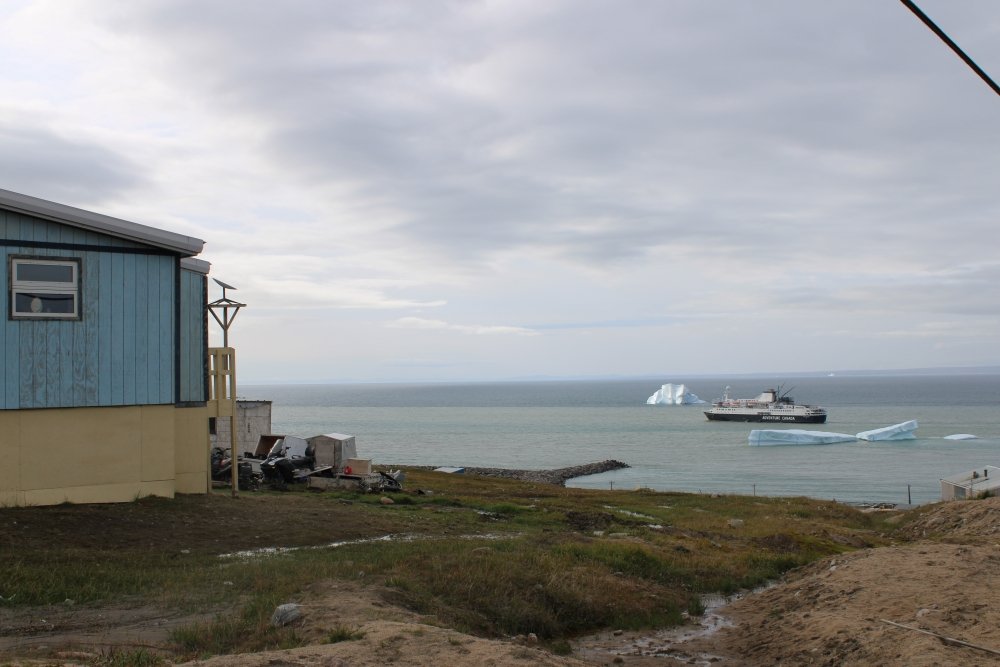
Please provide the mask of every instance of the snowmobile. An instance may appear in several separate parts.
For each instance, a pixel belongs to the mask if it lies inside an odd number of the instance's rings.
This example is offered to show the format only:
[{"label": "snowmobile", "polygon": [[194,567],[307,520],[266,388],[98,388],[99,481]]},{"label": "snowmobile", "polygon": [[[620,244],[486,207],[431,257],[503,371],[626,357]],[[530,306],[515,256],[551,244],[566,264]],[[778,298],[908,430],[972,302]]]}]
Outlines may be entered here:
[{"label": "snowmobile", "polygon": [[[230,484],[232,480],[232,462],[229,450],[221,447],[213,447],[211,451],[211,480]],[[254,473],[251,463],[239,458],[237,466],[238,484],[240,489],[247,490],[256,490],[260,488],[262,476],[258,473]]]},{"label": "snowmobile", "polygon": [[294,436],[285,436],[275,442],[265,459],[261,464],[261,472],[265,481],[277,488],[286,488],[288,484],[303,480],[313,469],[315,462],[314,448],[304,439]]}]

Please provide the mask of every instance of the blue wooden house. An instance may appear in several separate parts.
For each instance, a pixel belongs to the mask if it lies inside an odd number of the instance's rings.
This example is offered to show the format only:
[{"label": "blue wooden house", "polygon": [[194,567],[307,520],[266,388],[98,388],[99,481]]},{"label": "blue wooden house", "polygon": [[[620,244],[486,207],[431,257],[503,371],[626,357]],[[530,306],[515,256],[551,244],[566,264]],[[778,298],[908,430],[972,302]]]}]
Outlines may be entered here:
[{"label": "blue wooden house", "polygon": [[207,327],[206,308],[208,263],[196,258],[205,244],[202,240],[0,189],[0,257],[3,263],[3,287],[0,291],[0,349],[5,357],[0,377],[0,505],[127,501],[145,495],[204,492],[208,489]]}]

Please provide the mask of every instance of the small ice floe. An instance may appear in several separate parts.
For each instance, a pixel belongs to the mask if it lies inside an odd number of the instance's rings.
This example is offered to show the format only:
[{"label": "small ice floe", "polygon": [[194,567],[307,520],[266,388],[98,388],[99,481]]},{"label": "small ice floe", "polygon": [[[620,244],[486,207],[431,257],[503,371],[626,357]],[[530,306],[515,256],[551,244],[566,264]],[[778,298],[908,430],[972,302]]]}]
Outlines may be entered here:
[{"label": "small ice floe", "polygon": [[955,434],[944,436],[943,439],[950,440],[967,440],[978,439],[978,436],[972,434],[958,433],[960,434]]},{"label": "small ice floe", "polygon": [[866,441],[887,441],[910,440],[917,438],[913,432],[917,429],[918,425],[914,419],[897,424],[877,429],[862,432],[857,434],[858,439]]},{"label": "small ice floe", "polygon": [[775,445],[826,444],[856,441],[856,436],[841,433],[795,429],[762,429],[751,431],[748,438],[749,444],[753,446]]}]

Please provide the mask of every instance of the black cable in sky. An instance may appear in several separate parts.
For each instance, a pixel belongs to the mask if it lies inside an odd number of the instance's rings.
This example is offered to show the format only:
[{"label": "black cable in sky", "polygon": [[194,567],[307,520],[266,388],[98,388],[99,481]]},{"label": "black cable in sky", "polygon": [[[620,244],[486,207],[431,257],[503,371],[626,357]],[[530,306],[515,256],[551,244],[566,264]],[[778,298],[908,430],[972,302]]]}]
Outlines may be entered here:
[{"label": "black cable in sky", "polygon": [[984,71],[952,40],[925,14],[910,0],[900,0],[908,8],[929,28],[943,41],[974,71],[987,83],[994,92],[1000,95],[1000,86],[990,78],[990,76]]}]

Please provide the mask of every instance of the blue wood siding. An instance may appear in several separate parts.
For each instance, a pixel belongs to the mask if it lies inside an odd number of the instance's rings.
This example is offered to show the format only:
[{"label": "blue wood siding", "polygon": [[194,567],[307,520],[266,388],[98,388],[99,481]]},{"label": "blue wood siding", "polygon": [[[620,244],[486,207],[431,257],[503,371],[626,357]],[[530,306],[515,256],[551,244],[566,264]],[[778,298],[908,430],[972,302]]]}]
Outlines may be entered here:
[{"label": "blue wood siding", "polygon": [[[168,254],[147,254],[151,250],[133,242],[0,209],[0,283],[0,346],[5,358],[0,375],[0,409],[157,404],[175,403],[177,368],[180,358],[176,343],[179,258]],[[73,258],[80,260],[80,320],[10,320],[10,257],[14,256]],[[43,242],[54,247],[22,246],[12,242]],[[199,338],[197,356],[205,356],[203,340]],[[202,390],[197,400],[204,400],[204,379],[199,380]],[[199,275],[204,292],[204,276]]]},{"label": "blue wood siding", "polygon": [[[18,350],[20,346],[19,330],[15,327],[0,326],[0,350],[4,351],[4,363],[0,371],[0,406],[6,406],[11,402],[16,402],[20,380],[20,368],[18,357],[11,355],[11,350]],[[8,283],[8,272],[7,249],[0,245],[0,258],[4,264],[0,268],[0,276],[2,276],[4,289],[0,290],[0,305],[2,312],[0,316],[5,322],[10,311]],[[14,223],[8,220],[8,216],[0,210],[0,238],[4,238]]]},{"label": "blue wood siding", "polygon": [[186,270],[180,270],[180,345],[179,400],[197,402],[206,400],[207,362],[206,335],[207,331],[206,290],[206,278],[203,274]]}]

